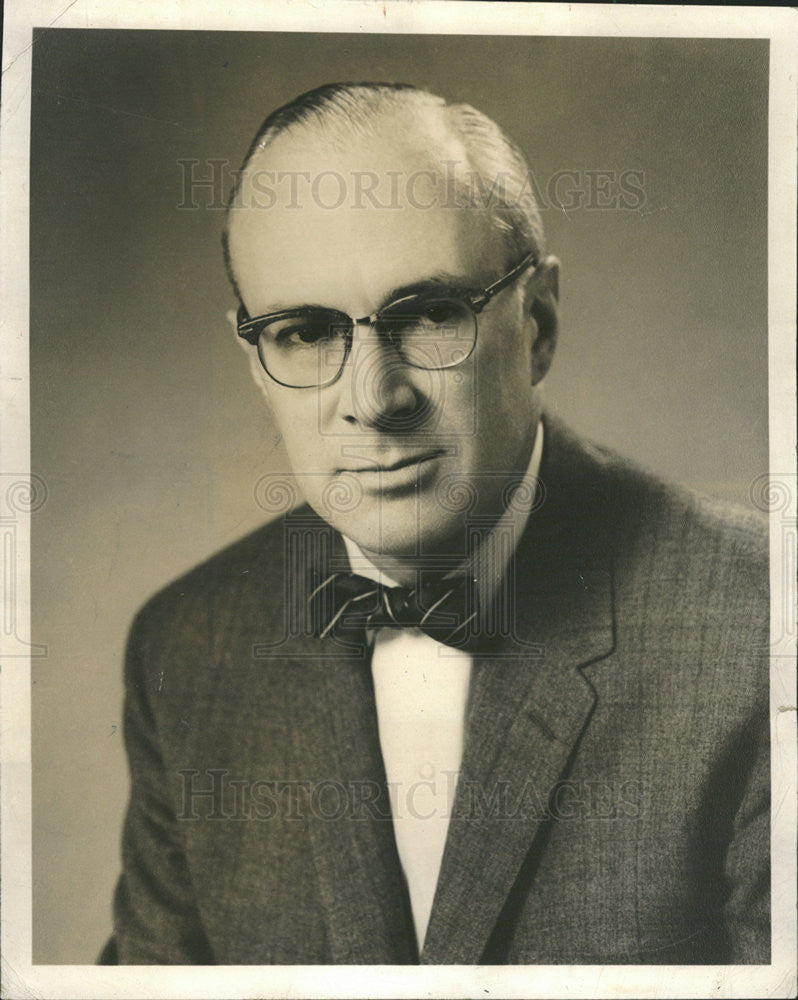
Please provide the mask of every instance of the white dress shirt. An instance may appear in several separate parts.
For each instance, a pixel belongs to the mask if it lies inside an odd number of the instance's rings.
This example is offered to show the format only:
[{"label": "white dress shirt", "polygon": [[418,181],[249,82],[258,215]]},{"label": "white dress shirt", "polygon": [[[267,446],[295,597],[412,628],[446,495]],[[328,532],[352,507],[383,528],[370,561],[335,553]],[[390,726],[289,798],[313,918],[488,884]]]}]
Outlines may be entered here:
[{"label": "white dress shirt", "polygon": [[[397,850],[408,885],[419,951],[423,946],[437,884],[463,752],[466,707],[473,658],[469,653],[443,645],[417,628],[376,629],[373,638],[372,668],[380,742],[390,797]],[[490,600],[525,527],[532,507],[543,446],[543,426],[539,423],[528,469],[508,508],[477,549],[470,564],[479,589],[480,602]],[[397,583],[372,564],[353,541],[344,537],[352,571],[390,587]]]}]

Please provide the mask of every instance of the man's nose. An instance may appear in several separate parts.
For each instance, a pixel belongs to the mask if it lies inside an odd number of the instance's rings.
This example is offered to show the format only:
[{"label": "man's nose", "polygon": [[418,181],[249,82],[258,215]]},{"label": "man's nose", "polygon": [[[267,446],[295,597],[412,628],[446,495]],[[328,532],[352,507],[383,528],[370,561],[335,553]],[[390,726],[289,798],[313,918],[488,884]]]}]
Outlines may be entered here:
[{"label": "man's nose", "polygon": [[378,430],[398,432],[410,430],[418,426],[424,412],[424,394],[416,383],[415,373],[418,371],[407,364],[391,341],[377,332],[368,322],[355,325],[351,353],[344,374],[348,384],[342,387],[343,403],[346,407],[345,418],[351,423]]}]

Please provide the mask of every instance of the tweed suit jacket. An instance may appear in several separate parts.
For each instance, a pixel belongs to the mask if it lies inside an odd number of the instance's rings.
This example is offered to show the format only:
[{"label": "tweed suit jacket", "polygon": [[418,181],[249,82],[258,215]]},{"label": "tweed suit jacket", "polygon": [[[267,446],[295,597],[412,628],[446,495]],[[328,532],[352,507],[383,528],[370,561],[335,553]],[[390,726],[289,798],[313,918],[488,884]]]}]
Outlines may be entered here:
[{"label": "tweed suit jacket", "polygon": [[540,497],[504,582],[505,617],[484,655],[475,656],[467,712],[464,757],[426,941],[418,954],[406,887],[395,845],[380,749],[368,651],[309,636],[302,619],[304,569],[312,562],[336,566],[342,557],[341,539],[306,507],[252,534],[165,589],[140,612],[131,631],[126,666],[125,732],[133,787],[123,837],[123,871],[115,897],[115,953],[119,963],[209,964],[410,963],[767,963],[769,959],[769,886],[768,582],[765,525],[749,514],[731,513],[662,483],[547,418]]}]

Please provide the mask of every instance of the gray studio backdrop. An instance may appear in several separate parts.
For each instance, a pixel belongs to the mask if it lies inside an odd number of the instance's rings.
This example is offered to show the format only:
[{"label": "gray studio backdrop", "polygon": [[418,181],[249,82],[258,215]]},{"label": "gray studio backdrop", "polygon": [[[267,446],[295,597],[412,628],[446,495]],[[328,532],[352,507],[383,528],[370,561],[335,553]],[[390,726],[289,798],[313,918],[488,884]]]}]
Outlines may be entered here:
[{"label": "gray studio backdrop", "polygon": [[37,32],[34,47],[31,166],[31,364],[32,470],[46,483],[47,501],[33,516],[33,639],[48,648],[33,664],[34,868],[34,961],[44,963],[91,963],[107,936],[128,782],[121,735],[121,654],[131,615],[156,588],[269,517],[256,498],[260,477],[286,467],[277,436],[223,315],[234,304],[221,266],[219,191],[186,183],[214,177],[227,188],[252,135],[269,110],[312,86],[340,79],[405,80],[482,109],[502,124],[526,151],[539,189],[550,246],[562,259],[562,337],[547,391],[549,406],[587,435],[613,446],[665,476],[746,505],[751,482],[767,470],[767,42],[750,41],[48,30]]}]

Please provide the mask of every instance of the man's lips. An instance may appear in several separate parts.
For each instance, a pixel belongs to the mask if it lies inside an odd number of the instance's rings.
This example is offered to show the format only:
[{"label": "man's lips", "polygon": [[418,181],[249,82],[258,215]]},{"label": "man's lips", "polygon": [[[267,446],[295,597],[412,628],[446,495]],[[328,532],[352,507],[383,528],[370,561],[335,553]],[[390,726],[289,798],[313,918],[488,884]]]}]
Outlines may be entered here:
[{"label": "man's lips", "polygon": [[434,459],[444,454],[443,448],[413,455],[397,456],[385,456],[369,462],[360,462],[335,470],[340,473],[370,474],[390,473]]}]

